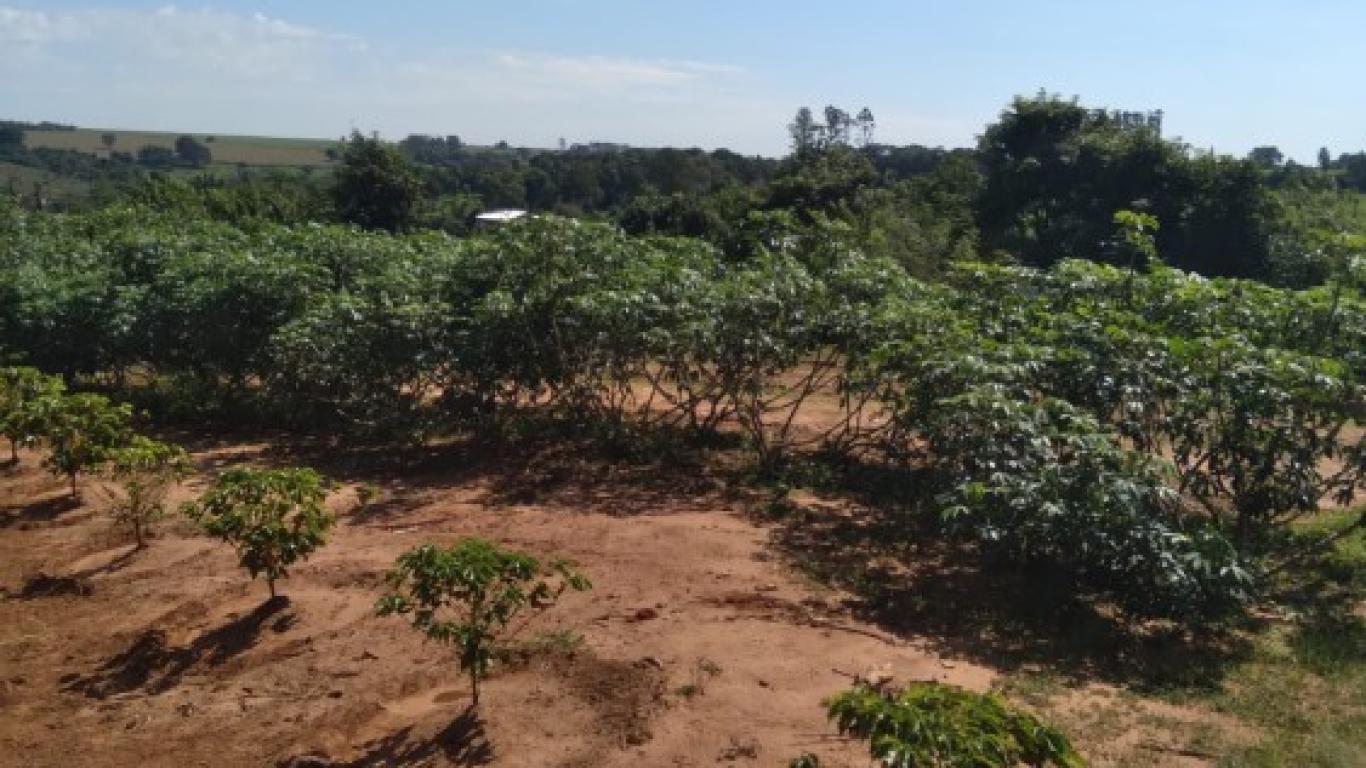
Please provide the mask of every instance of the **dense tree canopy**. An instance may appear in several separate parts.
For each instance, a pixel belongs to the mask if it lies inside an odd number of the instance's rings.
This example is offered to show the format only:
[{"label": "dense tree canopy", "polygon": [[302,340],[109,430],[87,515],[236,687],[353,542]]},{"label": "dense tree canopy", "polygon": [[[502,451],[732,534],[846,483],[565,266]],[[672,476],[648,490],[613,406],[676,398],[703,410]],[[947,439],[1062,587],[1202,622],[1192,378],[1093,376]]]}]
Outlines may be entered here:
[{"label": "dense tree canopy", "polygon": [[176,139],[174,146],[175,155],[182,162],[193,167],[202,168],[213,162],[212,153],[209,147],[190,136],[184,135]]},{"label": "dense tree canopy", "polygon": [[1161,222],[1157,254],[1168,263],[1210,275],[1260,277],[1266,274],[1271,230],[1278,212],[1255,163],[1193,152],[1182,144],[1165,140],[1147,126],[1131,127],[1104,112],[1086,109],[1075,102],[1043,95],[1017,99],[983,135],[978,149],[986,180],[977,209],[984,247],[1002,250],[1029,264],[1045,266],[1066,258],[1095,258],[1111,235],[1112,213],[1122,209],[1145,210]]},{"label": "dense tree canopy", "polygon": [[23,132],[60,126],[1,123],[10,139],[0,142],[0,159],[89,184],[84,198],[58,182],[18,186],[11,176],[8,197],[27,206],[60,209],[131,201],[232,222],[344,221],[378,229],[438,229],[460,237],[472,232],[478,212],[505,207],[616,222],[629,231],[703,238],[734,259],[749,258],[760,246],[794,234],[793,227],[847,227],[859,248],[895,259],[918,276],[935,279],[954,259],[1005,257],[1036,266],[1070,258],[1115,261],[1113,213],[1135,210],[1157,218],[1156,256],[1167,263],[1212,276],[1242,276],[1297,286],[1322,283],[1328,276],[1317,246],[1326,231],[1366,234],[1358,190],[1366,191],[1366,154],[1320,152],[1317,167],[1288,161],[1275,146],[1257,147],[1246,160],[1202,152],[1161,137],[1163,113],[1095,109],[1044,94],[1016,100],[984,133],[975,150],[892,145],[875,142],[876,120],[871,109],[801,108],[788,127],[793,150],[787,158],[748,157],[724,150],[642,148],[599,142],[562,145],[557,149],[470,146],[458,136],[411,135],[394,145],[356,133],[329,155],[337,164],[321,171],[238,168],[235,177],[219,168],[191,179],[189,173],[213,160],[206,142],[182,136],[175,149],[145,147],[139,159],[115,151],[103,157],[67,150],[27,149]]},{"label": "dense tree canopy", "polygon": [[354,130],[343,151],[340,164],[336,170],[331,192],[337,215],[341,220],[372,229],[383,229],[393,232],[405,229],[411,224],[420,190],[418,176],[411,164],[397,149],[382,142],[377,136],[367,137]]}]

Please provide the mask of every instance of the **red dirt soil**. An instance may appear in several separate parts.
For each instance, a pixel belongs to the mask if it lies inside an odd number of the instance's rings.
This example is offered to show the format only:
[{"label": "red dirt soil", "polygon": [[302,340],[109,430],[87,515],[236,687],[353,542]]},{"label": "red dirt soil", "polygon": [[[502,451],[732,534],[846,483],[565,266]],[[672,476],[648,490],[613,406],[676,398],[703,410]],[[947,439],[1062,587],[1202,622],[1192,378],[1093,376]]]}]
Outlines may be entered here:
[{"label": "red dirt soil", "polygon": [[[0,762],[5,766],[621,766],[782,765],[803,752],[816,752],[827,766],[867,766],[864,745],[836,738],[819,702],[850,684],[844,674],[889,664],[898,680],[937,679],[984,690],[994,671],[963,661],[945,660],[845,615],[842,595],[811,584],[779,562],[765,529],[716,483],[663,480],[647,493],[624,486],[539,494],[535,478],[494,481],[473,471],[380,476],[382,500],[357,512],[355,486],[343,486],[329,501],[341,518],[329,544],[280,584],[287,601],[266,602],[266,584],[249,581],[227,546],[197,536],[182,520],[166,520],[148,549],[136,552],[112,525],[91,482],[82,505],[67,504],[62,483],[41,472],[36,454],[25,454],[19,468],[0,469]],[[469,711],[467,686],[449,650],[426,642],[401,620],[373,617],[382,575],[401,551],[420,543],[448,544],[475,535],[538,555],[571,557],[592,578],[595,589],[568,597],[529,627],[525,635],[565,628],[583,636],[579,646],[503,668],[487,681],[479,711]],[[198,447],[196,487],[227,463],[271,461],[263,443]]]}]

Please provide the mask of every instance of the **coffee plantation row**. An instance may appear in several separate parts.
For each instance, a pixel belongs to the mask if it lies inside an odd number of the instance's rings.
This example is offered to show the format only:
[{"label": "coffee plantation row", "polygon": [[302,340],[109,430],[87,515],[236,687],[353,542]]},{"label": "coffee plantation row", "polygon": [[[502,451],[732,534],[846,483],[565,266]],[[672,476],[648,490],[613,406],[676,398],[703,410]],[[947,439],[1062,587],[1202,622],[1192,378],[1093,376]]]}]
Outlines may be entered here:
[{"label": "coffee plantation row", "polygon": [[[459,240],[438,232],[394,236],[332,225],[234,225],[117,207],[83,216],[0,212],[0,354],[62,377],[70,387],[114,390],[145,405],[157,419],[225,417],[377,440],[411,441],[489,427],[533,412],[601,435],[738,433],[766,473],[812,456],[883,466],[928,504],[942,533],[974,542],[984,558],[1053,568],[1078,595],[1113,603],[1131,616],[1191,620],[1235,609],[1256,597],[1259,578],[1284,558],[1284,526],[1330,502],[1349,503],[1366,483],[1362,431],[1366,336],[1360,257],[1324,286],[1298,293],[1241,280],[1207,280],[1154,263],[1142,271],[1068,260],[1043,271],[1001,264],[959,262],[940,283],[918,281],[893,262],[863,255],[835,224],[775,236],[757,256],[733,261],[699,240],[629,237],[611,226],[544,216]],[[814,398],[835,394],[843,414],[813,435],[794,426]],[[1124,243],[1140,252],[1151,247],[1151,223],[1138,213],[1115,217]]]}]

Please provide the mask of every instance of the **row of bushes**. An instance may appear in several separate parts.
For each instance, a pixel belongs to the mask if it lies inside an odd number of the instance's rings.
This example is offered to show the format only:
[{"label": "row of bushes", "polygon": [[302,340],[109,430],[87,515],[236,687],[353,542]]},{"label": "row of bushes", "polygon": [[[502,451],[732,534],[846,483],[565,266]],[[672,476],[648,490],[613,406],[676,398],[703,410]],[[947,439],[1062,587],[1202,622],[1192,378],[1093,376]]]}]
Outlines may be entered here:
[{"label": "row of bushes", "polygon": [[[542,217],[461,241],[439,234],[391,236],[323,226],[241,228],[124,209],[77,217],[11,215],[0,222],[0,345],[70,380],[122,383],[163,397],[157,412],[236,412],[307,428],[410,438],[486,424],[531,408],[608,433],[640,429],[740,432],[765,468],[777,471],[803,446],[908,471],[929,469],[943,525],[998,557],[1057,565],[1083,593],[1106,598],[1139,615],[1194,616],[1242,602],[1253,590],[1258,562],[1285,523],[1315,509],[1324,496],[1350,497],[1366,475],[1362,443],[1347,437],[1362,417],[1366,324],[1358,276],[1299,293],[1234,279],[1209,281],[1154,264],[1143,272],[1069,261],[1046,270],[960,263],[940,285],[915,281],[893,262],[858,253],[838,227],[817,225],[776,239],[752,258],[732,262],[697,240],[629,237],[609,226]],[[814,433],[794,428],[813,394],[836,392],[842,413]],[[1142,215],[1118,216],[1120,239],[1137,249],[1152,248]]]}]

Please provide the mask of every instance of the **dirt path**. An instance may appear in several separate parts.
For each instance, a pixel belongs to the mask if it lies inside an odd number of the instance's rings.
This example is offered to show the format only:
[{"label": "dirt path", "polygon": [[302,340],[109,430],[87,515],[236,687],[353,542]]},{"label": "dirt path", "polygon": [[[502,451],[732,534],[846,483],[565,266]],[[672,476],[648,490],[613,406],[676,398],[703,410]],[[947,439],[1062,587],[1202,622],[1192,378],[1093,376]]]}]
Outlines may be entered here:
[{"label": "dirt path", "polygon": [[[380,506],[351,515],[354,493],[344,488],[331,503],[344,514],[331,544],[282,584],[289,602],[265,603],[265,584],[248,582],[229,551],[170,520],[148,550],[134,554],[98,512],[97,500],[69,509],[59,483],[40,473],[32,456],[0,477],[0,670],[0,764],[18,766],[181,766],[340,765],[675,766],[730,764],[780,765],[804,751],[819,752],[827,765],[866,766],[860,746],[836,739],[820,708],[820,700],[849,683],[835,671],[889,664],[901,679],[941,679],[983,690],[994,673],[966,662],[946,662],[840,613],[841,597],[804,582],[779,563],[769,549],[767,532],[719,494],[687,487],[641,495],[578,494],[512,504],[505,482],[496,487],[478,476],[389,481]],[[371,616],[382,574],[400,551],[424,541],[445,544],[475,534],[530,552],[575,558],[596,584],[592,593],[571,596],[527,631],[567,628],[583,637],[573,652],[537,657],[488,681],[482,711],[468,713],[466,687],[447,651],[424,642],[400,621]],[[251,457],[260,445],[197,451],[202,468]]]}]

